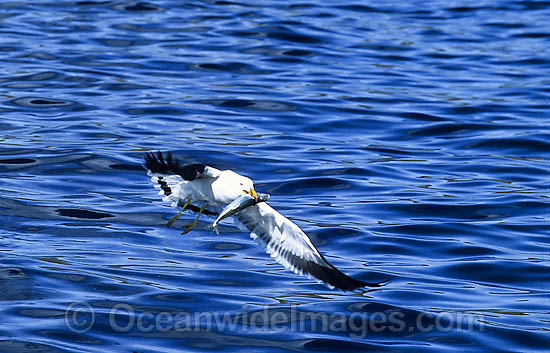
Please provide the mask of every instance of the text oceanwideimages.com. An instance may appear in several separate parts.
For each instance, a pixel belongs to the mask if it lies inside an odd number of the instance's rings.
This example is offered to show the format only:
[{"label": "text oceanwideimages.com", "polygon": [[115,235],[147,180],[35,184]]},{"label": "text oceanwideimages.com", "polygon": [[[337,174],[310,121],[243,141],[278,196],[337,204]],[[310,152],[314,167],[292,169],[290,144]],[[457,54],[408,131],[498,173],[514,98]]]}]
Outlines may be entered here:
[{"label": "text oceanwideimages.com", "polygon": [[87,302],[73,302],[67,306],[64,317],[67,328],[76,333],[83,333],[93,330],[95,325],[108,326],[117,333],[138,332],[146,333],[175,331],[180,332],[267,332],[271,333],[284,332],[314,332],[346,335],[352,338],[363,338],[376,333],[428,332],[432,331],[447,332],[452,330],[467,331],[483,331],[482,317],[453,312],[426,312],[394,309],[381,311],[351,311],[341,312],[305,311],[298,306],[272,307],[254,307],[245,305],[238,311],[146,311],[141,306],[135,307],[126,303],[116,303],[111,308],[95,307]]}]

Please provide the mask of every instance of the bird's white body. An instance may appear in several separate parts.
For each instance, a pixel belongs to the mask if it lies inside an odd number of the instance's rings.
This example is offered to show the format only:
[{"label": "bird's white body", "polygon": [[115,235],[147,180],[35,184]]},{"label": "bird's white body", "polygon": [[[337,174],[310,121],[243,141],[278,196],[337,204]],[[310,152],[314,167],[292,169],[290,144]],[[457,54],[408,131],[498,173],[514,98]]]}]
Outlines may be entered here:
[{"label": "bird's white body", "polygon": [[[240,175],[230,170],[221,171],[215,168],[209,167],[205,168],[204,176],[193,180],[185,180],[179,175],[165,175],[159,176],[158,173],[149,172],[152,181],[156,188],[160,189],[159,195],[163,196],[163,201],[170,202],[173,207],[177,207],[180,202],[189,198],[198,202],[207,202],[212,206],[217,207],[224,206],[230,203],[237,198],[243,195],[243,192],[253,188],[253,183],[251,179]],[[171,191],[168,195],[162,187],[164,181]]]}]

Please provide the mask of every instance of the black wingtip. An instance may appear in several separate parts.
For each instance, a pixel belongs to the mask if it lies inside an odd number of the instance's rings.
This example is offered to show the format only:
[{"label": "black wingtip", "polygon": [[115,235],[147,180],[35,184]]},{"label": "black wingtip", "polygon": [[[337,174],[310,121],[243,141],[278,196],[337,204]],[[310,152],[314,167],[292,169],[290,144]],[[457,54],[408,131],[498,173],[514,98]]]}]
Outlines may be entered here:
[{"label": "black wingtip", "polygon": [[380,287],[382,283],[371,283],[358,280],[347,275],[342,272],[334,267],[332,268],[327,268],[326,271],[325,281],[329,284],[341,290],[346,291],[352,291],[360,288],[367,287]]},{"label": "black wingtip", "polygon": [[177,159],[173,157],[170,152],[161,153],[159,150],[156,154],[152,152],[147,152],[145,155],[145,161],[144,165],[146,169],[154,173],[171,174],[180,175],[184,180],[191,181],[199,177],[205,170],[206,166],[203,164],[198,163],[181,165]]},{"label": "black wingtip", "polygon": [[350,291],[365,287],[379,287],[384,284],[386,281],[375,283],[361,281],[351,277],[342,272],[333,265],[321,254],[320,255],[325,263],[321,265],[314,263],[310,263],[304,268],[307,272],[329,285],[344,291]]},{"label": "black wingtip", "polygon": [[162,152],[158,151],[156,154],[152,152],[146,152],[145,156],[145,160],[144,167],[148,170],[154,173],[173,174],[177,174],[178,164],[178,160],[174,160],[170,152],[166,152],[163,156]]}]

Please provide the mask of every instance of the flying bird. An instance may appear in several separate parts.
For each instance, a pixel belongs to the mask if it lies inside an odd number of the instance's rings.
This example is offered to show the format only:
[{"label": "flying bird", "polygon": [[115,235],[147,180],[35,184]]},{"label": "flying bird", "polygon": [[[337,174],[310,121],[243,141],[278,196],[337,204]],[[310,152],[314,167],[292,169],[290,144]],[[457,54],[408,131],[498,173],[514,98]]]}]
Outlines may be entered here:
[{"label": "flying bird", "polygon": [[267,253],[282,265],[296,273],[313,277],[322,282],[330,288],[338,288],[342,290],[351,290],[365,286],[376,287],[381,284],[360,281],[346,275],[330,263],[317,249],[306,234],[293,222],[278,212],[264,201],[269,197],[261,194],[262,200],[258,199],[252,180],[229,170],[220,170],[200,163],[188,164],[181,164],[169,153],[158,152],[145,154],[145,167],[163,200],[171,203],[173,207],[181,207],[180,211],[168,222],[168,226],[174,223],[185,209],[197,212],[197,218],[190,224],[185,226],[184,234],[193,229],[202,214],[217,216],[220,209],[244,195],[248,195],[257,201],[233,214],[240,228],[246,231],[265,248]]}]

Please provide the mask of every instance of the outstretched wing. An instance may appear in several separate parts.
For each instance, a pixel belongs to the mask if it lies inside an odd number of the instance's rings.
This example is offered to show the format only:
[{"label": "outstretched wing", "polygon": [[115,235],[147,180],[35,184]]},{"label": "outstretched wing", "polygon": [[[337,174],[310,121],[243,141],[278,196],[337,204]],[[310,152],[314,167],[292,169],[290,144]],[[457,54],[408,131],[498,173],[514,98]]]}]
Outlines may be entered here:
[{"label": "outstretched wing", "polygon": [[314,277],[323,282],[330,287],[334,287],[344,290],[351,290],[365,286],[379,286],[375,284],[366,283],[352,278],[343,273],[327,261],[311,242],[309,238],[298,226],[275,210],[263,201],[254,206],[248,207],[234,215],[244,228],[251,232],[251,237],[259,241],[265,248],[268,254],[287,268],[298,274],[303,274]]},{"label": "outstretched wing", "polygon": [[[176,207],[180,203],[184,202],[181,197],[181,189],[182,185],[194,180],[202,178],[217,178],[221,172],[218,169],[197,163],[181,165],[177,159],[172,157],[171,153],[163,153],[159,152],[155,153],[146,153],[144,166],[154,185],[158,189],[163,201],[171,203],[172,207]],[[199,212],[199,207],[192,205],[188,205],[187,208],[193,211]],[[217,215],[217,213],[209,210],[204,210],[204,214]]]},{"label": "outstretched wing", "polygon": [[206,178],[204,177],[217,178],[220,174],[222,172],[217,169],[200,163],[187,164],[181,165],[177,159],[172,157],[172,154],[168,152],[163,155],[159,150],[156,155],[151,152],[145,154],[145,168],[153,175],[161,176],[176,175],[187,181],[192,181],[199,178]]}]

